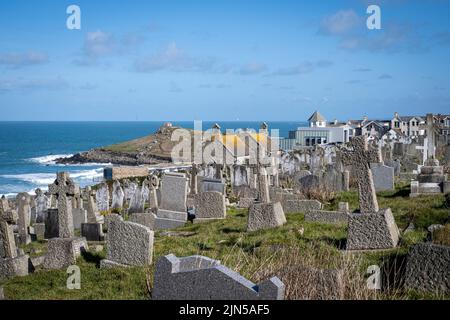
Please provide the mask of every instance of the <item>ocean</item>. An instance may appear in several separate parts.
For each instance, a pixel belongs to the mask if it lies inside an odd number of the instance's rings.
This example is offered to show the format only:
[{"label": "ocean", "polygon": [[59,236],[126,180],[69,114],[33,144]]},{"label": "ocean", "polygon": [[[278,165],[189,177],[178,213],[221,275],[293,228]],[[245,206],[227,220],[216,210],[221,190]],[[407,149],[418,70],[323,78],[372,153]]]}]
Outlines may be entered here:
[{"label": "ocean", "polygon": [[[103,178],[103,168],[109,164],[57,165],[55,159],[65,157],[94,148],[134,139],[154,133],[164,122],[155,122],[0,122],[0,195],[13,196],[20,192],[28,192],[32,194],[36,188],[47,189],[49,184],[53,182],[58,171],[68,171],[76,183],[83,187],[97,183]],[[278,129],[280,137],[287,137],[289,131],[306,124],[300,121],[290,122],[268,122],[269,129]],[[258,130],[261,122],[247,122],[239,121],[233,122],[217,121],[223,131],[227,129],[249,128]],[[194,124],[191,120],[181,122],[172,122],[174,126],[193,128]],[[202,123],[203,130],[209,129],[216,122],[210,121]]]}]

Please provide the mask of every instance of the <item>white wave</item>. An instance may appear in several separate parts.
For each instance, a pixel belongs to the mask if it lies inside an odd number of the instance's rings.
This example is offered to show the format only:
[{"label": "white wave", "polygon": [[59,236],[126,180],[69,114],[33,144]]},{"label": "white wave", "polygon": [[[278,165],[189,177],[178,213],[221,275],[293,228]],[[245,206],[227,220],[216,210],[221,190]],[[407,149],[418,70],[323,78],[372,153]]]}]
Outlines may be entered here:
[{"label": "white wave", "polygon": [[[37,187],[44,188],[53,183],[56,178],[56,173],[34,173],[30,174],[4,175],[0,175],[0,177],[8,179],[12,179],[30,183]],[[86,170],[76,171],[69,171],[70,177],[76,182],[83,185],[86,185],[90,182],[96,182],[103,177],[103,171],[102,167],[97,169]]]},{"label": "white wave", "polygon": [[56,174],[54,173],[32,173],[34,174],[29,174],[5,175],[1,175],[2,178],[18,180],[22,181],[36,185],[46,185],[51,184],[55,180]]},{"label": "white wave", "polygon": [[27,159],[28,161],[38,163],[45,165],[52,164],[56,164],[56,160],[60,158],[68,158],[74,155],[72,154],[62,154],[58,155],[50,155],[38,157],[31,158]]}]

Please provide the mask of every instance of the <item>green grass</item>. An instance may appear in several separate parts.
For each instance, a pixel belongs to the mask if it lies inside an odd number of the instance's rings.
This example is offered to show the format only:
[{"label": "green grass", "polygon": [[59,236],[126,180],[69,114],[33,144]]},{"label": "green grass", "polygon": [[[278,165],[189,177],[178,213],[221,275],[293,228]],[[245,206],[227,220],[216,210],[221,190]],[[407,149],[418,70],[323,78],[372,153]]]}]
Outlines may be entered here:
[{"label": "green grass", "polygon": [[[168,236],[161,231],[155,232],[153,263],[149,268],[98,269],[99,262],[105,255],[105,250],[98,252],[90,251],[77,261],[81,271],[81,290],[70,290],[66,288],[67,275],[65,270],[49,271],[39,270],[25,277],[17,277],[0,283],[8,299],[149,299],[155,261],[160,257],[172,253],[179,257],[197,254],[220,260],[225,265],[256,282],[260,280],[261,272],[271,268],[275,270],[274,264],[279,265],[290,262],[282,255],[293,248],[301,255],[312,257],[316,266],[323,268],[332,268],[338,266],[343,257],[349,254],[343,251],[347,234],[346,226],[304,222],[303,213],[287,215],[287,223],[279,228],[246,233],[247,210],[228,208],[227,219],[199,224],[189,224],[175,230],[180,235]],[[435,196],[409,199],[407,186],[400,186],[395,192],[383,192],[378,195],[380,207],[390,207],[400,228],[405,228],[411,220],[416,226],[416,230],[403,235],[399,247],[391,250],[351,254],[361,258],[361,264],[357,266],[362,275],[370,264],[376,264],[387,270],[395,270],[391,273],[397,276],[404,266],[405,257],[410,246],[425,239],[426,235],[425,229],[429,224],[441,223],[448,218],[448,210],[444,205],[444,196]],[[330,203],[326,204],[326,209],[336,209],[339,201],[348,201],[351,209],[357,209],[357,192],[346,192],[337,195]],[[406,298],[415,299],[435,297],[413,292],[402,292],[397,289],[379,296],[385,299]],[[46,254],[46,242],[37,242],[22,248],[32,256]],[[398,279],[393,279],[391,283],[396,286]]]}]

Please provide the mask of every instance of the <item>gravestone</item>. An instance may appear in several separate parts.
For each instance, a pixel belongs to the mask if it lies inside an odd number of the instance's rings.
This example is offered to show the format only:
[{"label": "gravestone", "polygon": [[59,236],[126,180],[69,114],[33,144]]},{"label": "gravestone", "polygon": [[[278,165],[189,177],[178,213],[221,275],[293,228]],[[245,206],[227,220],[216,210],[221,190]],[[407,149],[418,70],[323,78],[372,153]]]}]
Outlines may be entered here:
[{"label": "gravestone", "polygon": [[152,261],[153,245],[154,233],[147,227],[136,223],[124,221],[121,219],[116,219],[111,221],[110,222],[108,227],[107,246],[107,252],[106,259],[100,261],[100,268],[122,267],[129,266],[149,266]]},{"label": "gravestone", "polygon": [[82,224],[87,222],[87,210],[85,210],[82,208],[72,208],[73,224],[75,230],[80,230]]},{"label": "gravestone", "polygon": [[293,199],[289,199],[291,198],[284,197],[281,203],[282,203],[283,210],[285,214],[301,213],[305,213],[310,211],[313,210],[321,210],[322,208],[322,204],[317,200],[311,200]]},{"label": "gravestone", "polygon": [[35,202],[36,204],[35,211],[36,209],[36,223],[43,223],[45,220],[45,216],[47,211],[48,205],[48,197],[43,193],[41,189],[39,189],[39,188],[35,190],[36,196]]},{"label": "gravestone", "polygon": [[405,281],[405,288],[440,295],[450,295],[450,247],[431,243],[420,243],[413,246],[407,257]]},{"label": "gravestone", "polygon": [[45,257],[43,264],[43,269],[58,269],[67,268],[68,266],[76,264],[76,259],[81,256],[82,252],[87,251],[88,247],[86,239],[82,238],[53,238],[48,240],[48,251]]},{"label": "gravestone", "polygon": [[124,181],[124,193],[126,202],[129,204],[131,199],[133,196],[138,186],[138,184],[137,183],[133,181],[128,181],[130,180],[126,179]]},{"label": "gravestone", "polygon": [[80,193],[80,189],[73,181],[69,176],[68,172],[57,172],[57,178],[53,184],[49,185],[49,192],[56,196],[57,200],[58,214],[58,237],[63,238],[73,238],[74,234],[73,218],[72,211],[71,198],[75,195]]},{"label": "gravestone", "polygon": [[152,175],[150,180],[151,184],[150,182],[149,202],[149,208],[152,210],[157,210],[158,208],[158,200],[157,189],[159,185],[159,179],[156,175]]},{"label": "gravestone", "polygon": [[147,178],[143,180],[141,191],[141,201],[143,202],[144,208],[145,210],[145,205],[149,203],[150,189],[150,182]]},{"label": "gravestone", "polygon": [[282,225],[287,222],[285,216],[283,209],[280,202],[276,202],[274,203],[260,203],[254,204],[250,206],[249,211],[247,227],[247,231],[255,231],[257,230],[274,228]]},{"label": "gravestone", "polygon": [[199,188],[200,192],[216,191],[225,194],[225,184],[220,179],[208,178],[201,177],[198,181]]},{"label": "gravestone", "polygon": [[363,136],[359,136],[353,138],[349,144],[351,149],[341,149],[340,157],[344,164],[352,166],[355,173],[358,186],[360,209],[361,213],[369,213],[378,212],[379,208],[374,185],[372,172],[370,169],[370,163],[381,163],[381,157],[379,149],[376,147],[368,144],[367,138]]},{"label": "gravestone", "polygon": [[142,191],[143,191],[144,186],[140,187],[138,185],[130,201],[130,204],[128,209],[128,213],[135,213],[144,212],[144,208],[145,204],[143,195]]},{"label": "gravestone", "polygon": [[47,239],[55,238],[59,236],[59,230],[58,209],[53,208],[49,208],[48,210],[47,208],[47,213],[45,223],[45,229],[44,238]]},{"label": "gravestone", "polygon": [[137,223],[143,225],[147,227],[151,230],[154,230],[155,218],[154,214],[145,212],[143,213],[133,213],[129,215],[128,221],[131,222]]},{"label": "gravestone", "polygon": [[31,196],[27,193],[20,193],[16,196],[16,200],[18,211],[18,224],[19,238],[20,244],[28,244],[32,241],[29,233],[29,229],[31,221]]},{"label": "gravestone", "polygon": [[394,168],[385,165],[381,163],[371,163],[370,166],[374,182],[375,190],[378,191],[390,191],[394,190]]},{"label": "gravestone", "polygon": [[199,169],[197,165],[198,164],[193,163],[190,172],[190,192],[193,196],[194,195],[198,193],[198,177]]},{"label": "gravestone", "polygon": [[81,226],[81,233],[82,237],[86,238],[87,241],[103,241],[104,237],[102,225],[101,223],[82,223]]},{"label": "gravestone", "polygon": [[163,178],[161,184],[161,203],[158,209],[155,224],[155,229],[175,228],[184,225],[187,220],[187,207],[186,200],[187,202],[188,180],[184,174],[172,173],[166,173]]},{"label": "gravestone", "polygon": [[115,180],[113,184],[112,201],[112,209],[119,209],[123,208],[125,194],[123,190],[119,181],[117,180]]},{"label": "gravestone", "polygon": [[96,197],[97,207],[100,212],[107,211],[109,210],[109,200],[110,200],[108,184],[104,182],[105,183],[101,183],[99,188],[97,189],[96,193]]},{"label": "gravestone", "polygon": [[24,276],[28,274],[29,268],[29,255],[19,254],[16,245],[13,230],[13,225],[19,218],[17,212],[10,209],[4,202],[0,208],[0,243],[1,247],[0,264],[0,280],[8,279],[17,276]]},{"label": "gravestone", "polygon": [[372,173],[369,167],[370,163],[380,163],[380,158],[379,149],[368,145],[367,137],[363,136],[359,136],[353,138],[350,144],[351,149],[342,149],[340,156],[345,165],[352,165],[355,172],[358,186],[360,213],[350,213],[348,220],[347,250],[387,249],[396,247],[399,239],[399,232],[390,208],[379,210]]},{"label": "gravestone", "polygon": [[269,203],[270,201],[269,189],[269,185],[267,173],[266,169],[264,167],[260,167],[259,170],[258,179],[259,201],[262,203]]},{"label": "gravestone", "polygon": [[204,192],[194,195],[195,211],[195,218],[194,223],[203,222],[218,219],[225,219],[226,215],[225,197],[222,193],[216,191]]},{"label": "gravestone", "polygon": [[86,205],[87,217],[87,222],[90,223],[103,223],[104,219],[102,215],[100,213],[97,207],[97,204],[94,198],[94,196],[95,192],[91,190],[91,186],[88,186],[83,189],[83,197]]},{"label": "gravestone", "polygon": [[280,300],[284,299],[285,286],[277,277],[255,284],[233,271],[220,264],[220,261],[215,260],[202,256],[191,256],[182,258],[178,258],[172,254],[159,259],[156,265],[152,295],[153,300]]}]

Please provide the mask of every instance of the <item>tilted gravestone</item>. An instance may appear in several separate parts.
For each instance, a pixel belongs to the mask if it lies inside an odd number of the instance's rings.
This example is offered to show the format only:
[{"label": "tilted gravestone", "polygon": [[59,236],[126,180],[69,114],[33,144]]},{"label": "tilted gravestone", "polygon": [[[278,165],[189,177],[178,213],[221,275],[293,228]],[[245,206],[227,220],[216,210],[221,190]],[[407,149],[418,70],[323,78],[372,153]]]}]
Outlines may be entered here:
[{"label": "tilted gravestone", "polygon": [[13,225],[18,219],[17,212],[2,204],[0,207],[0,244],[2,247],[0,251],[1,252],[0,259],[0,280],[11,278],[15,276],[24,276],[28,274],[29,259],[28,255],[20,254],[19,256],[14,237]]},{"label": "tilted gravestone", "polygon": [[204,192],[194,195],[195,213],[195,218],[194,223],[203,222],[218,219],[224,219],[226,216],[226,212],[225,197],[222,193],[215,191],[209,192]]},{"label": "tilted gravestone", "polygon": [[53,238],[48,240],[48,251],[45,257],[43,264],[43,269],[58,269],[65,268],[76,263],[76,259],[85,251],[89,249],[85,238]]},{"label": "tilted gravestone", "polygon": [[249,211],[247,227],[247,231],[255,231],[257,230],[274,228],[282,225],[287,222],[285,216],[283,209],[280,202],[273,203],[257,203],[250,206]]},{"label": "tilted gravestone", "polygon": [[102,260],[100,264],[101,269],[102,268],[133,266],[147,266],[151,264],[152,260],[154,233],[147,227],[136,223],[124,221],[120,218],[118,219],[110,220],[108,227],[107,242],[107,252],[106,259]]},{"label": "tilted gravestone", "polygon": [[352,165],[356,176],[358,187],[359,197],[360,213],[354,213],[350,214],[348,222],[347,250],[382,249],[394,248],[397,244],[399,239],[399,231],[394,219],[393,215],[390,209],[379,210],[372,174],[370,167],[370,163],[379,163],[381,160],[379,149],[374,146],[368,146],[367,137],[363,136],[353,137],[350,143],[350,148],[342,149],[340,156],[345,165]]},{"label": "tilted gravestone", "polygon": [[220,262],[203,256],[191,256],[182,258],[178,258],[172,254],[159,259],[156,265],[152,295],[153,300],[267,300],[280,300],[284,299],[285,285],[277,277],[255,284],[233,271],[220,264]]},{"label": "tilted gravestone", "polygon": [[375,190],[378,191],[390,191],[394,190],[394,168],[385,165],[381,163],[371,163],[370,166],[374,182]]}]

